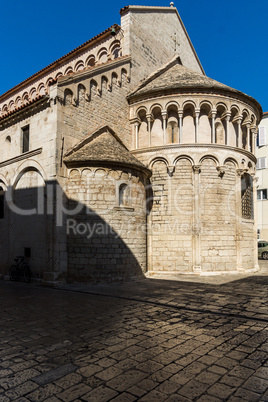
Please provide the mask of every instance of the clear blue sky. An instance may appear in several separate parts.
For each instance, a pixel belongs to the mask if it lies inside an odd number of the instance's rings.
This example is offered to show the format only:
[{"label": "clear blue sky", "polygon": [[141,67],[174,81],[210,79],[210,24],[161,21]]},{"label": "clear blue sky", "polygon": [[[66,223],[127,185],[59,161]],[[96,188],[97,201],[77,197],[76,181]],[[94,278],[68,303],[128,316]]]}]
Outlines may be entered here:
[{"label": "clear blue sky", "polygon": [[[0,95],[12,87],[115,23],[120,24],[119,9],[129,4],[144,5],[169,6],[170,1],[162,0],[146,0],[131,2],[118,0],[110,1],[99,1],[81,0],[76,2],[68,0],[47,0],[43,2],[34,0],[1,0],[1,21],[0,26],[1,48],[0,79]],[[268,111],[268,86],[267,82],[268,68],[268,0],[228,0],[222,1],[202,0],[173,0],[183,21],[205,71],[208,76],[244,92],[256,98],[262,106],[263,111]]]}]

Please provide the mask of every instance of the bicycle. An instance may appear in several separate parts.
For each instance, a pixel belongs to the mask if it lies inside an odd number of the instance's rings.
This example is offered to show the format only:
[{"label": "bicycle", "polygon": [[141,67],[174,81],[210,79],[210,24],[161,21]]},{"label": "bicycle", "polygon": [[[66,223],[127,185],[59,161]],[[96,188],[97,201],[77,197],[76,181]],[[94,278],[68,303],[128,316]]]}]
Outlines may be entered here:
[{"label": "bicycle", "polygon": [[16,256],[18,257],[14,258],[15,264],[12,264],[9,270],[9,276],[11,281],[17,281],[22,275],[23,277],[25,282],[29,283],[31,279],[32,274],[30,268],[28,264],[25,260],[25,256]]}]

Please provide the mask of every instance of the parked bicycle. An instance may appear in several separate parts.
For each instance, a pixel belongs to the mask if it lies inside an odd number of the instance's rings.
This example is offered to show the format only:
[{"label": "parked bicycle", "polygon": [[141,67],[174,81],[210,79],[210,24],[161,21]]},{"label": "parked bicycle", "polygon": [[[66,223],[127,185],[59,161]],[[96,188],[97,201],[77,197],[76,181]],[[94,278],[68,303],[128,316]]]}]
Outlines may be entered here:
[{"label": "parked bicycle", "polygon": [[11,282],[12,281],[16,281],[22,277],[23,276],[24,281],[29,283],[31,279],[32,274],[30,268],[28,264],[25,260],[25,256],[16,256],[18,257],[14,258],[15,264],[12,264],[9,270],[9,274]]}]

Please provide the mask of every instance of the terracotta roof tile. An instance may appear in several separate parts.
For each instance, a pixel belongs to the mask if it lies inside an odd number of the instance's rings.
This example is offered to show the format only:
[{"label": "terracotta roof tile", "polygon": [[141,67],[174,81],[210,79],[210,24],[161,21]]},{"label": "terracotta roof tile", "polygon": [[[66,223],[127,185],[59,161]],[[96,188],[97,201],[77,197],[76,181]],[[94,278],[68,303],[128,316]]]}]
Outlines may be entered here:
[{"label": "terracotta roof tile", "polygon": [[97,39],[111,31],[111,29],[115,27],[119,29],[121,27],[117,24],[115,24],[110,27],[87,41],[74,49],[45,67],[26,79],[21,82],[0,96],[0,101],[2,100],[1,99],[6,97],[9,93],[10,92],[12,92],[20,86],[31,80],[42,73],[49,69],[58,63],[62,61],[70,56],[74,53],[86,46]]},{"label": "terracotta roof tile", "polygon": [[9,112],[5,114],[0,117],[0,121],[8,117],[25,108],[33,104],[41,99],[45,98],[48,96],[46,95],[38,95],[36,98],[30,101],[27,101],[27,103],[15,108],[14,110],[10,111]]},{"label": "terracotta roof tile", "polygon": [[255,99],[248,95],[247,95],[240,91],[230,87],[206,76],[206,75],[196,72],[182,65],[177,55],[171,61],[153,73],[146,79],[130,94],[126,97],[129,99],[135,96],[143,97],[150,93],[164,93],[169,91],[192,90],[201,90],[214,91],[221,90],[248,98],[256,104],[261,112],[262,113],[260,104]]}]

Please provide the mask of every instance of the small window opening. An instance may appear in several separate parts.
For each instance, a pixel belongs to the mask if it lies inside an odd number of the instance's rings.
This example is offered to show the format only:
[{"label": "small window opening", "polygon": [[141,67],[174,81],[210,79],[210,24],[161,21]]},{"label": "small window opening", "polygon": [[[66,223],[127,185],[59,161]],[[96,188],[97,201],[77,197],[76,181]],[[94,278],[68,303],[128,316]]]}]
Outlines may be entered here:
[{"label": "small window opening", "polygon": [[11,137],[9,136],[7,136],[5,141],[9,143],[11,143]]},{"label": "small window opening", "polygon": [[267,189],[260,189],[262,190],[257,190],[257,199],[260,200],[267,200]]},{"label": "small window opening", "polygon": [[120,58],[120,47],[116,48],[113,50],[114,59],[118,58],[119,56]]},{"label": "small window opening", "polygon": [[130,197],[130,190],[129,186],[125,183],[122,183],[119,188],[119,206],[127,206],[129,205]]},{"label": "small window opening", "polygon": [[22,153],[28,152],[29,150],[29,125],[22,128]]}]

